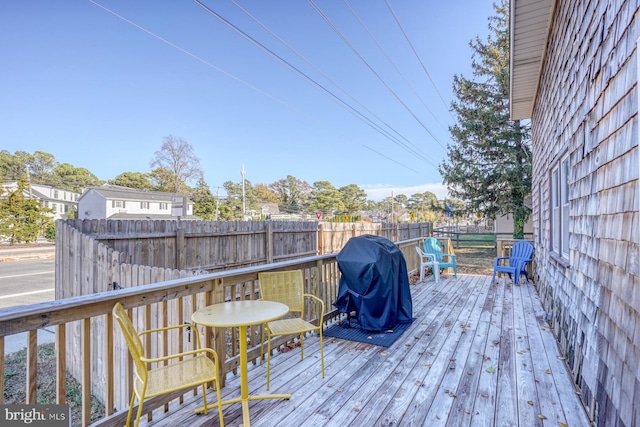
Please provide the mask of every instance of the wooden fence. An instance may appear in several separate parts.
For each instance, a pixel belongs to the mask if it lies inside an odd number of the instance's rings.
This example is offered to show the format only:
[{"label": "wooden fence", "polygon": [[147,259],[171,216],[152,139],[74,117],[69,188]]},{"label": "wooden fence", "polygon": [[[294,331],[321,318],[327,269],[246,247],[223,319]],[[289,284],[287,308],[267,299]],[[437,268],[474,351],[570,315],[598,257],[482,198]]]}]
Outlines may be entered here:
[{"label": "wooden fence", "polygon": [[[127,264],[120,267],[122,288],[97,291],[89,294],[28,306],[20,306],[0,311],[0,350],[4,348],[4,337],[26,332],[26,403],[31,404],[38,402],[37,347],[37,332],[40,328],[55,327],[57,364],[56,403],[66,403],[66,374],[70,361],[78,364],[82,401],[82,425],[91,425],[91,401],[97,398],[104,403],[106,414],[94,426],[120,426],[124,424],[128,402],[133,382],[133,367],[120,331],[114,330],[111,312],[114,302],[120,302],[128,309],[136,327],[141,330],[172,324],[190,322],[191,312],[207,305],[227,301],[259,298],[258,272],[291,269],[303,269],[305,276],[305,291],[321,298],[329,310],[324,319],[315,318],[314,322],[328,322],[340,314],[330,308],[337,295],[339,276],[335,254],[328,254],[205,274]],[[236,370],[239,363],[238,346],[235,328],[219,329],[199,328],[205,339],[203,344],[216,350],[221,357],[223,374]],[[96,246],[96,257],[70,266],[79,269],[78,274],[83,275],[94,261],[114,265],[120,260],[117,252],[70,229],[74,242]],[[186,349],[193,345],[186,336],[167,332],[157,340],[148,339],[145,343],[146,352],[153,357],[164,351]],[[405,257],[409,273],[417,270],[419,263],[414,247],[421,243],[421,237],[396,243]],[[252,340],[249,344],[248,361],[258,362],[260,358],[260,326],[253,326],[249,334]],[[179,391],[171,395],[152,399],[144,404],[145,411],[160,407],[182,395]],[[70,244],[57,249],[57,265],[64,259],[73,259],[69,253],[76,245]],[[274,342],[274,348],[288,344],[285,337]],[[4,371],[5,351],[0,351],[0,368]],[[77,334],[68,333],[75,328],[79,329]],[[92,253],[88,250],[79,254],[86,255]],[[91,283],[83,278],[82,285]],[[0,404],[5,401],[2,394]]]},{"label": "wooden fence", "polygon": [[[338,252],[351,237],[367,234],[379,235],[395,242],[418,237],[430,236],[432,232],[432,223],[344,223],[280,221],[218,221],[116,220],[67,220],[58,222],[56,244],[65,247],[67,252],[57,254],[65,257],[94,256],[96,241],[119,253],[118,262],[182,270],[210,272],[275,262],[307,256]],[[90,240],[83,242],[69,234],[71,228]],[[77,271],[69,271],[72,276]]]}]

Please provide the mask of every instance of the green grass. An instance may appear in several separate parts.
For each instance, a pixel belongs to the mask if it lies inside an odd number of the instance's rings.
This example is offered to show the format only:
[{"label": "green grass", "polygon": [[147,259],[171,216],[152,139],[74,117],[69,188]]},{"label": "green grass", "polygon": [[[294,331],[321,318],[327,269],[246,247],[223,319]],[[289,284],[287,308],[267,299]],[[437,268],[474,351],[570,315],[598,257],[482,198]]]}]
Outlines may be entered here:
[{"label": "green grass", "polygon": [[491,248],[495,248],[495,234],[454,234],[449,237],[451,239],[453,246],[464,247]]},{"label": "green grass", "polygon": [[[5,361],[4,381],[5,385],[3,392],[6,404],[23,404],[26,399],[26,371],[27,353],[24,349],[8,355]],[[56,404],[56,360],[55,345],[51,343],[38,346],[37,389],[37,404]],[[72,422],[73,427],[82,425],[82,397],[80,383],[67,373],[66,378],[66,403],[70,405]],[[92,401],[92,422],[104,417],[105,411],[101,402],[94,397]]]}]

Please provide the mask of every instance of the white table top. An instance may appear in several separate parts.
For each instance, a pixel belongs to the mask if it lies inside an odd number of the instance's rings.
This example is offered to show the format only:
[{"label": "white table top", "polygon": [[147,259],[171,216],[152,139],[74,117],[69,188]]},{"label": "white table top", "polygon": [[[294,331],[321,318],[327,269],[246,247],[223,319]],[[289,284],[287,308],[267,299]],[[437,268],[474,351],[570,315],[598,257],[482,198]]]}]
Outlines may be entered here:
[{"label": "white table top", "polygon": [[283,317],[290,311],[286,305],[278,302],[257,300],[247,300],[245,301],[238,301],[228,302],[211,305],[197,311],[192,314],[192,321],[198,324],[215,327],[226,327],[247,326],[260,324]]}]

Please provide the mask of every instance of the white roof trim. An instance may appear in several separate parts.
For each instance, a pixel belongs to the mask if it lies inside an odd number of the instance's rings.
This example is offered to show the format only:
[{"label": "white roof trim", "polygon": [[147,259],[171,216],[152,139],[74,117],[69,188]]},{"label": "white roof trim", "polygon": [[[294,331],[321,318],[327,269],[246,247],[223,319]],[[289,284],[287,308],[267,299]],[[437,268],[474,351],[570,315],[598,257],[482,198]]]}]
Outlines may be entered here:
[{"label": "white roof trim", "polygon": [[542,63],[545,55],[550,25],[555,4],[555,0],[510,0],[510,113],[511,119],[516,120],[530,118],[538,88]]}]

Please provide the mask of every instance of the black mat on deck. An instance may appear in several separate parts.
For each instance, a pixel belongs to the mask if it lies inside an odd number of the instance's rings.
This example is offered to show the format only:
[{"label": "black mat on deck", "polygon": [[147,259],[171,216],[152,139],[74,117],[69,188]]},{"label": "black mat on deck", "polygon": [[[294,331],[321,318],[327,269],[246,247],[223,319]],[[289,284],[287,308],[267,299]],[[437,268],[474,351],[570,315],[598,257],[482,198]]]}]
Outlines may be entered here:
[{"label": "black mat on deck", "polygon": [[404,332],[413,323],[398,323],[393,329],[385,330],[379,332],[362,330],[357,319],[352,317],[349,325],[345,318],[341,324],[337,322],[323,331],[323,336],[372,344],[387,347],[393,344]]}]

